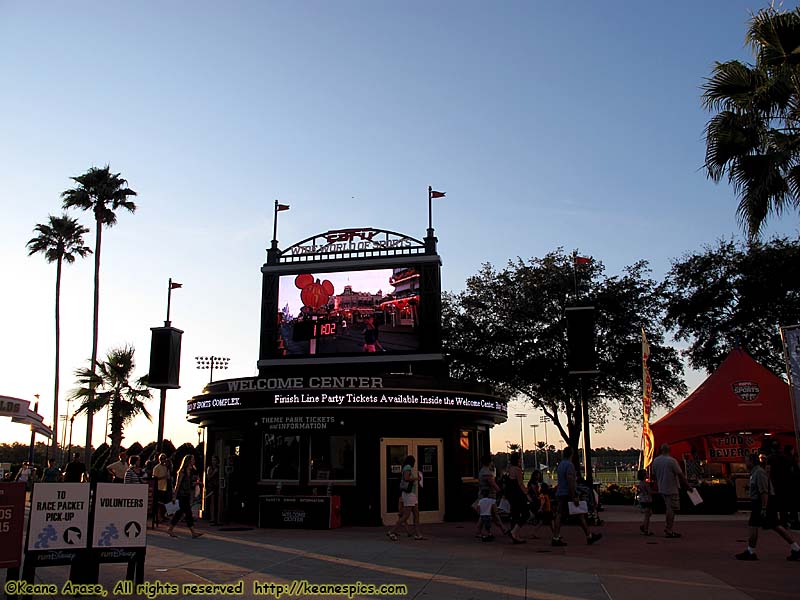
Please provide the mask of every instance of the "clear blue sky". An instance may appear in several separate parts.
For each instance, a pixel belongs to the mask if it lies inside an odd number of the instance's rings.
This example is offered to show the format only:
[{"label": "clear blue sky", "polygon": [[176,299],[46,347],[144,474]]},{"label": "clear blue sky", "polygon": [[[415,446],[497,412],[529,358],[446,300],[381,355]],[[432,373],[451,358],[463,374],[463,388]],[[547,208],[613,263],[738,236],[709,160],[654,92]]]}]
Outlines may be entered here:
[{"label": "clear blue sky", "polygon": [[[60,211],[59,193],[72,185],[68,177],[108,163],[139,193],[137,214],[119,214],[119,225],[105,233],[102,257],[100,349],[133,342],[143,375],[149,351],[149,328],[163,322],[169,276],[185,285],[173,294],[173,324],[185,330],[181,390],[169,392],[168,435],[177,441],[196,439],[195,428],[184,423],[184,399],[201,391],[208,371],[196,371],[193,356],[213,353],[231,357],[231,377],[256,373],[262,262],[272,233],[271,206],[276,197],[292,209],[281,214],[279,237],[283,247],[329,228],[375,226],[422,237],[427,224],[426,186],[448,192],[433,208],[446,289],[457,290],[486,260],[500,265],[510,258],[539,256],[560,246],[602,259],[611,274],[639,259],[648,259],[659,278],[672,259],[723,236],[738,235],[732,189],[709,182],[703,173],[705,112],[700,108],[700,86],[716,60],[750,57],[743,43],[746,20],[764,2],[723,0],[700,2],[340,2],[0,2],[0,180],[2,184],[0,393],[29,399],[40,392],[46,421],[52,410],[54,267],[25,253],[34,226]],[[91,352],[92,260],[65,268],[62,301],[62,392],[73,387],[72,370],[84,364]],[[602,445],[638,445],[638,435],[615,425],[594,440]],[[770,222],[769,232],[798,234],[797,213]],[[155,436],[155,426],[139,419],[127,439],[146,442]],[[517,419],[493,434],[496,448],[519,436]],[[0,422],[1,439],[27,439],[25,429]],[[75,437],[82,440],[82,424],[76,420]]]}]

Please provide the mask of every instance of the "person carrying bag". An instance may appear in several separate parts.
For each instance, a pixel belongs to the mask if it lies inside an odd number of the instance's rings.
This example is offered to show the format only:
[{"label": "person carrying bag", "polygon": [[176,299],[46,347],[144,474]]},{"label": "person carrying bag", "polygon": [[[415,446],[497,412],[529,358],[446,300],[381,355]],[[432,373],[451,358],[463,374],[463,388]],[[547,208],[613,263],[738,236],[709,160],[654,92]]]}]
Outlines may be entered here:
[{"label": "person carrying bag", "polygon": [[174,498],[178,501],[179,509],[172,517],[168,530],[168,534],[172,537],[178,537],[174,532],[175,525],[180,521],[181,517],[185,515],[186,523],[191,532],[192,538],[198,538],[203,534],[195,531],[191,505],[194,482],[194,456],[189,454],[184,457],[179,470],[174,490]]}]

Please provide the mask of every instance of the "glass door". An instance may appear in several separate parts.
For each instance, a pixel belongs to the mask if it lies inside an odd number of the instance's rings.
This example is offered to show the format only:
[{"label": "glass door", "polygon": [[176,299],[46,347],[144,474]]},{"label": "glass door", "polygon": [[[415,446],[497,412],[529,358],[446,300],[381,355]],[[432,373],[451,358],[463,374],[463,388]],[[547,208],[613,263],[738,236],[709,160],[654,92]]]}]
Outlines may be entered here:
[{"label": "glass door", "polygon": [[400,482],[403,463],[408,455],[412,455],[416,458],[415,470],[422,475],[422,485],[418,487],[418,497],[421,523],[442,522],[444,514],[444,501],[442,451],[442,439],[410,439],[382,438],[381,443],[381,514],[384,524],[393,525],[397,522],[400,494]]}]

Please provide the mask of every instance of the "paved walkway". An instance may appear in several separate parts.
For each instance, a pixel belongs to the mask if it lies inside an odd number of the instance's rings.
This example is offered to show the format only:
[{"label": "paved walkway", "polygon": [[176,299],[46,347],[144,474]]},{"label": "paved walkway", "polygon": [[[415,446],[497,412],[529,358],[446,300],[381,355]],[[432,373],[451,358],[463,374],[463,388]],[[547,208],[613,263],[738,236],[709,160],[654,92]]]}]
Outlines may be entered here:
[{"label": "paved walkway", "polygon": [[[169,538],[164,530],[149,530],[145,580],[180,584],[234,584],[242,580],[245,597],[254,597],[260,583],[263,597],[275,597],[276,588],[266,583],[292,584],[294,580],[318,584],[401,584],[407,586],[407,598],[446,599],[639,600],[736,600],[748,598],[774,600],[799,597],[800,564],[786,562],[787,547],[774,533],[764,532],[758,548],[761,561],[748,563],[736,562],[731,556],[743,548],[746,535],[745,516],[678,518],[678,528],[685,536],[679,540],[641,536],[638,531],[638,514],[631,508],[610,507],[604,514],[603,541],[587,547],[578,528],[564,528],[565,548],[551,548],[546,529],[539,530],[540,539],[529,539],[525,545],[513,545],[503,538],[487,544],[475,539],[472,523],[424,525],[425,541],[415,541],[407,537],[392,543],[385,535],[385,528],[346,528],[329,531],[298,531],[255,529],[233,531],[205,526],[203,538],[191,540],[186,529],[176,529],[181,538]],[[100,578],[110,592],[125,570],[121,565],[102,565]],[[36,581],[62,584],[67,575],[66,567],[55,567],[38,571]],[[171,598],[226,598],[223,594],[200,595],[180,592]],[[663,517],[655,516],[653,530],[662,531]],[[143,595],[123,596],[109,593],[108,597],[139,598]],[[357,592],[353,598],[378,597]],[[323,595],[319,598],[343,598],[347,595]],[[525,535],[534,534],[534,528],[527,527]],[[287,591],[281,598],[312,596],[291,596]]]}]

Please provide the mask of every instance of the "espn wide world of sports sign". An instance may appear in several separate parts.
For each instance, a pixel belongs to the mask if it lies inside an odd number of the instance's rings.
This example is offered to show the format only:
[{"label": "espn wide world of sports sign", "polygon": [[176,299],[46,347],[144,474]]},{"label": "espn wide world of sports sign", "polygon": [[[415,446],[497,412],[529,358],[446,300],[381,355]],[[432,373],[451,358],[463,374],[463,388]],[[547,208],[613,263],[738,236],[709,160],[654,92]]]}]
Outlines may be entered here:
[{"label": "espn wide world of sports sign", "polygon": [[462,384],[456,389],[442,389],[441,380],[434,386],[426,387],[431,381],[405,381],[383,377],[313,377],[272,378],[255,378],[224,381],[208,386],[205,394],[193,398],[187,402],[187,413],[194,414],[214,411],[227,412],[238,410],[255,410],[267,408],[334,408],[431,409],[453,411],[478,411],[504,417],[508,414],[505,401],[488,393],[470,390]]}]

